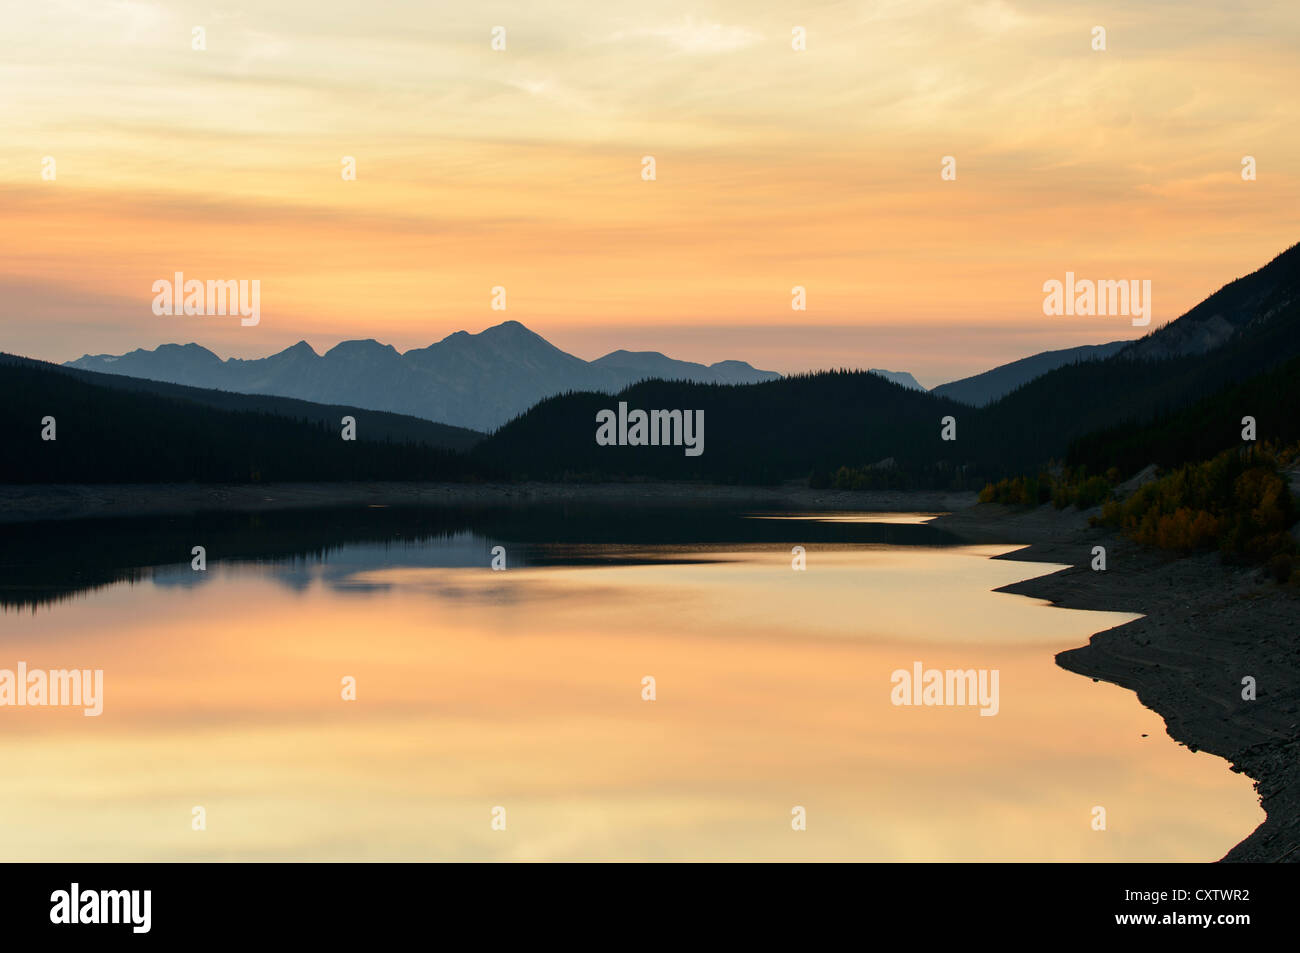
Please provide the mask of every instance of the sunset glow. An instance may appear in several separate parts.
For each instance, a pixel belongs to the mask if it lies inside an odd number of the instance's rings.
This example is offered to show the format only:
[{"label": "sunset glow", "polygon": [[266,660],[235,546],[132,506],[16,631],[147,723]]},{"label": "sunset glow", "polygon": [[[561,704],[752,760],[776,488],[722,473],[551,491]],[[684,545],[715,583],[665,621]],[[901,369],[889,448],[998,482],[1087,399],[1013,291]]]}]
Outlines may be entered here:
[{"label": "sunset glow", "polygon": [[[839,365],[910,369],[927,386],[1039,350],[1139,336],[1126,319],[1043,316],[1041,283],[1066,272],[1152,280],[1155,328],[1294,243],[1300,132],[1292,119],[1300,9],[1293,2],[1172,5],[910,2],[757,8],[739,1],[616,9],[599,3],[370,4],[364,14],[285,0],[217,11],[206,3],[78,2],[11,5],[5,15],[0,101],[6,136],[0,151],[0,292],[5,350],[51,360],[194,340],[226,356],[263,356],[305,338],[320,351],[344,339],[372,337],[403,350],[514,318],[584,359],[624,346],[707,362],[733,357],[782,372]],[[201,277],[261,280],[263,321],[254,329],[215,317],[157,317],[149,310],[151,282],[179,270]],[[489,309],[492,287],[508,288],[508,312]],[[792,286],[807,287],[808,311],[791,312]],[[1256,157],[1258,179],[1242,180],[1242,157]],[[957,178],[940,179],[942,157],[955,157]],[[342,157],[356,158],[356,181],[341,178]],[[642,181],[644,155],[656,157],[656,180]],[[1092,49],[1093,25],[1105,26],[1107,49]],[[505,26],[506,49],[491,49],[492,27]],[[791,49],[793,28],[806,29],[807,50]],[[57,179],[42,179],[44,156],[56,160]],[[193,28],[203,27],[206,49],[192,49]]]}]

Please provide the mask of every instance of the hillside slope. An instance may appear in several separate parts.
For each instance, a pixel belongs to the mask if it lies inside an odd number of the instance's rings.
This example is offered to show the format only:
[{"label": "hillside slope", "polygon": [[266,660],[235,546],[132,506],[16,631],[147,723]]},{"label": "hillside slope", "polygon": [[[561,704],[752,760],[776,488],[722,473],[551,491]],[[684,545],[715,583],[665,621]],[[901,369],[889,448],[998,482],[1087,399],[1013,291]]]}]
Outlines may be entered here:
[{"label": "hillside slope", "polygon": [[[313,411],[313,419],[277,415],[263,410],[227,410],[195,400],[128,387],[99,385],[62,368],[23,359],[0,360],[0,439],[8,450],[0,458],[0,483],[228,482],[383,479],[398,480],[451,480],[475,475],[465,455],[419,442],[375,439],[369,412],[356,411],[357,440],[343,441],[339,421],[324,410]],[[43,439],[47,419],[53,418],[55,440]]]},{"label": "hillside slope", "polygon": [[1103,359],[1116,353],[1130,342],[1119,341],[1100,345],[1088,345],[1039,353],[969,377],[936,386],[931,392],[980,408],[999,399],[1022,385],[1059,367],[1083,361]]}]

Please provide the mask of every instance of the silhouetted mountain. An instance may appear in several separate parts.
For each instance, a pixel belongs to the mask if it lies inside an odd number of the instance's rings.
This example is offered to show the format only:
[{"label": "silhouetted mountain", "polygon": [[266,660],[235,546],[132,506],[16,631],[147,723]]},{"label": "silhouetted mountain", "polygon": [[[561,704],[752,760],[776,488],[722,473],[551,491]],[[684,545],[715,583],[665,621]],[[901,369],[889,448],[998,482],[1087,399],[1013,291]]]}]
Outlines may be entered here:
[{"label": "silhouetted mountain", "polygon": [[[969,433],[999,449],[1008,465],[1020,470],[1063,455],[1072,443],[1090,432],[1117,427],[1142,427],[1220,394],[1230,394],[1232,386],[1275,369],[1300,354],[1300,245],[1291,248],[1255,273],[1231,283],[1175,321],[1105,359],[1067,365],[1031,381],[974,416]],[[1223,449],[1239,441],[1239,425],[1220,434],[1206,433]],[[1233,331],[1217,346],[1203,350],[1211,329],[1221,329],[1229,324]],[[1243,407],[1237,417],[1253,412]],[[1271,436],[1261,428],[1260,439]]]},{"label": "silhouetted mountain", "polygon": [[1016,361],[977,375],[934,387],[933,392],[979,407],[994,402],[1019,387],[1059,367],[1121,354],[1126,360],[1139,362],[1201,355],[1225,345],[1238,333],[1262,325],[1296,304],[1300,289],[1297,285],[1297,249],[1296,245],[1259,270],[1228,284],[1176,320],[1138,340],[1049,351]]},{"label": "silhouetted mountain", "polygon": [[1022,385],[1059,367],[1081,361],[1103,359],[1116,353],[1131,342],[1119,341],[1100,345],[1091,345],[1044,352],[1021,359],[966,378],[936,386],[931,392],[974,406],[982,407],[1004,396]]},{"label": "silhouetted mountain", "polygon": [[[618,391],[580,388],[592,373],[605,381],[674,373],[728,375],[734,366],[671,363],[661,355],[617,352],[590,364],[565,353],[513,322],[403,355],[374,341],[346,342],[319,357],[303,344],[262,361],[222,361],[193,345],[159,350],[194,376],[251,367],[253,386],[293,366],[300,385],[375,390],[377,402],[386,391],[436,386],[445,405],[478,403],[499,416],[530,390],[559,386],[572,392],[546,398],[474,448],[471,459],[434,455],[425,445],[375,443],[364,453],[339,452],[335,408],[320,408],[304,421],[217,409],[236,395],[175,395],[138,381],[115,388],[92,384],[71,370],[11,362],[3,369],[5,435],[14,449],[3,472],[29,479],[327,479],[368,474],[410,479],[501,472],[538,479],[663,477],[763,483],[810,476],[823,481],[841,466],[869,472],[872,486],[961,486],[1020,472],[1067,456],[1094,469],[1194,454],[1197,459],[1240,442],[1240,417],[1256,416],[1260,439],[1286,439],[1294,428],[1294,377],[1300,352],[1300,246],[1293,247],[1253,274],[1231,283],[1173,323],[1105,358],[1068,363],[1042,374],[981,409],[895,383],[875,372],[826,372],[743,385],[650,379]],[[598,411],[616,411],[621,400],[629,410],[704,412],[703,454],[687,454],[683,431],[676,446],[605,446],[597,443]],[[38,422],[44,414],[61,415],[59,450],[40,442]],[[133,352],[107,365],[135,369],[153,352]],[[942,439],[943,421],[950,416],[956,440]]]},{"label": "silhouetted mountain", "polygon": [[1203,354],[1226,343],[1238,334],[1256,329],[1295,306],[1300,299],[1300,245],[1292,247],[1262,268],[1225,286],[1178,319],[1132,343],[1123,352],[1127,358],[1151,360]]},{"label": "silhouetted mountain", "polygon": [[366,420],[364,432],[367,439],[398,442],[413,442],[453,450],[467,450],[484,438],[484,433],[438,423],[412,416],[363,409],[355,406],[320,404],[297,399],[262,395],[249,395],[96,372],[1,354],[0,361],[30,365],[67,374],[91,384],[121,390],[130,390],[191,401],[220,409],[264,413],[317,423],[336,429],[344,415]]},{"label": "silhouetted mountain", "polygon": [[[757,483],[776,482],[849,463],[873,462],[890,455],[916,476],[915,485],[948,484],[964,448],[940,439],[940,419],[946,415],[968,409],[957,403],[901,386],[871,372],[828,371],[742,386],[652,380],[629,387],[615,396],[586,392],[548,398],[486,439],[471,454],[487,467],[503,469],[521,478],[564,479],[647,477]],[[704,411],[703,454],[688,457],[685,446],[601,446],[596,444],[597,411],[616,408],[624,401],[629,409]]]},{"label": "silhouetted mountain", "polygon": [[773,372],[757,370],[741,361],[725,361],[709,366],[673,360],[659,353],[616,351],[591,363],[566,353],[514,320],[473,335],[460,330],[435,344],[403,353],[374,340],[344,341],[320,356],[304,341],[264,359],[224,359],[197,344],[164,345],[152,350],[139,349],[120,356],[87,355],[66,365],[80,369],[249,394],[272,394],[322,403],[341,403],[410,415],[476,430],[491,430],[543,398],[570,390],[613,392],[648,377],[746,384],[780,377]]},{"label": "silhouetted mountain", "polygon": [[[329,481],[342,479],[439,480],[465,479],[474,475],[465,455],[422,440],[463,443],[479,435],[416,419],[346,407],[323,407],[299,401],[218,393],[173,385],[100,375],[0,354],[0,439],[8,451],[0,457],[0,483]],[[340,417],[348,413],[356,419],[356,441],[342,440]],[[53,419],[55,440],[42,439],[48,417]]]},{"label": "silhouetted mountain", "polygon": [[[1201,443],[1221,449],[1239,442],[1239,417],[1256,411],[1237,404],[1260,392],[1236,387],[1300,356],[1300,246],[1295,246],[1252,275],[1232,283],[1165,328],[1102,359],[1070,363],[1038,376],[985,408],[972,408],[938,394],[911,391],[872,373],[827,372],[742,387],[656,382],[634,386],[612,398],[604,394],[576,393],[548,399],[476,447],[478,459],[514,473],[539,478],[610,477],[658,477],[753,482],[777,481],[832,471],[841,466],[868,468],[899,485],[970,485],[970,480],[1016,473],[1064,458],[1071,445],[1093,431],[1119,428],[1132,433],[1202,402],[1188,427],[1202,426]],[[701,456],[686,456],[681,447],[597,445],[597,411],[617,409],[620,400],[631,410],[704,410],[705,448]],[[1260,420],[1260,439],[1280,438],[1286,432],[1274,408]],[[953,416],[957,440],[941,440],[941,417]],[[1215,347],[1204,348],[1227,327],[1232,329]],[[892,458],[891,467],[873,466]]]}]

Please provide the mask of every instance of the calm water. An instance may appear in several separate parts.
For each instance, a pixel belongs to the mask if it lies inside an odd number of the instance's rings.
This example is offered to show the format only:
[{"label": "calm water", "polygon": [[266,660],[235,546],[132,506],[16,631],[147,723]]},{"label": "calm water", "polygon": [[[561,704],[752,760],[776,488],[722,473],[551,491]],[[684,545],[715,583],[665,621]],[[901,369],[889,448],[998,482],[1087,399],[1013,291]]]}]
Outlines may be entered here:
[{"label": "calm water", "polygon": [[[69,708],[0,708],[0,860],[761,859],[974,860],[1211,860],[1219,857],[1264,819],[1249,782],[1217,758],[1177,746],[1131,692],[1058,669],[1052,656],[1133,615],[1065,610],[990,590],[1055,568],[988,558],[1015,546],[960,546],[916,517],[774,518],[710,511],[642,513],[572,509],[457,512],[376,510],[80,524],[6,530],[0,540],[0,668],[103,668],[105,713],[95,719]],[[983,718],[974,707],[893,706],[891,672],[924,667],[998,670],[999,714]],[[190,547],[207,545],[208,571],[190,570]],[[791,548],[805,546],[808,569],[793,572]],[[496,545],[506,547],[507,570],[488,568]],[[206,809],[207,830],[191,830],[192,807]],[[1092,830],[1093,806],[1106,808],[1107,831]],[[340,698],[343,677],[356,678],[356,701]],[[806,809],[807,830],[791,830],[793,807]],[[656,701],[641,699],[645,675],[656,679]],[[505,808],[506,830],[491,829],[493,808]]]}]

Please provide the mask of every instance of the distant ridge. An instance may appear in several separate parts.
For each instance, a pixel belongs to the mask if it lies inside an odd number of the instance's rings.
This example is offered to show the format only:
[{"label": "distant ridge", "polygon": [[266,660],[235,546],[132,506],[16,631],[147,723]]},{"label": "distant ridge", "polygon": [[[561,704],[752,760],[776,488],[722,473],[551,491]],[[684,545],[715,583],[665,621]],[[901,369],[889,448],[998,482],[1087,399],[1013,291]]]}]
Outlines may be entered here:
[{"label": "distant ridge", "polygon": [[1060,367],[1082,361],[1104,359],[1116,353],[1131,342],[1117,341],[1099,345],[1090,345],[1044,352],[1021,359],[966,378],[936,386],[931,392],[974,406],[981,407],[997,400],[1026,383]]},{"label": "distant ridge", "polygon": [[320,355],[304,341],[262,359],[223,359],[199,344],[164,344],[152,350],[138,349],[122,355],[86,355],[65,365],[77,369],[246,394],[276,395],[329,404],[342,404],[409,415],[479,431],[491,431],[545,398],[576,389],[612,393],[645,379],[744,384],[777,379],[782,375],[757,369],[742,361],[723,361],[710,365],[675,360],[657,352],[616,351],[590,362],[564,352],[516,321],[507,321],[474,334],[459,330],[434,344],[402,353],[373,339],[344,341]]}]

